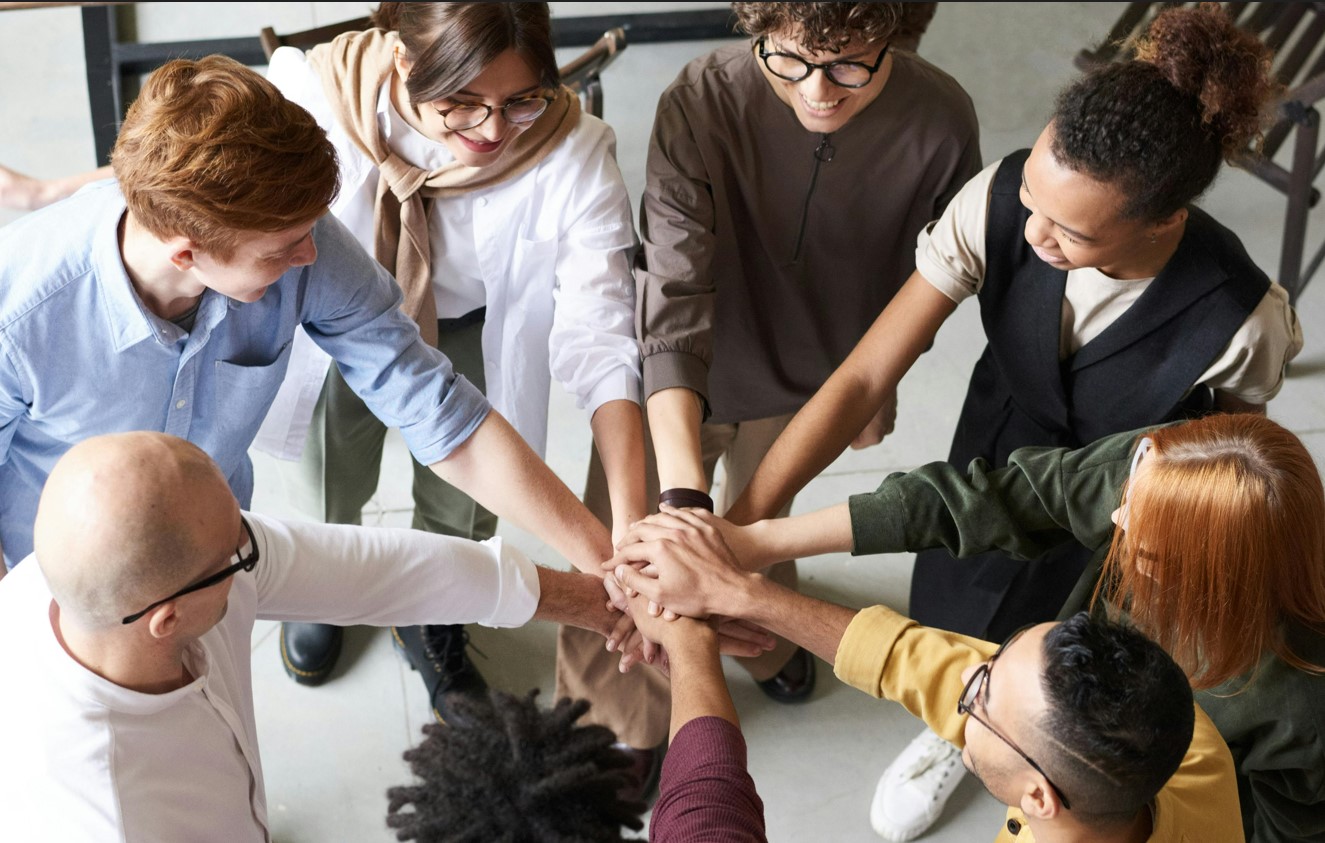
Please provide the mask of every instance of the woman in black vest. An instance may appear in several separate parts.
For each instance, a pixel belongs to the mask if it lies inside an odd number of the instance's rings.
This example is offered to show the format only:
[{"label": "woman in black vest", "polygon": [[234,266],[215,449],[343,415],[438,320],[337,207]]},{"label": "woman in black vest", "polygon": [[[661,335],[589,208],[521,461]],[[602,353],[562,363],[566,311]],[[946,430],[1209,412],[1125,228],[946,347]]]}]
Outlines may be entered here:
[{"label": "woman in black vest", "polygon": [[[1252,263],[1236,236],[1190,203],[1210,185],[1222,164],[1257,138],[1265,108],[1275,93],[1267,48],[1214,8],[1168,10],[1154,21],[1134,60],[1095,70],[1060,94],[1053,117],[1031,149],[1014,153],[975,177],[919,238],[916,271],[837,371],[786,428],[727,517],[739,524],[769,516],[849,445],[874,444],[884,432],[866,428],[961,299],[977,294],[989,346],[975,366],[948,460],[963,469],[975,457],[1002,466],[1013,449],[1030,445],[1079,447],[1104,435],[1217,410],[1260,412],[1281,386],[1285,364],[1301,347],[1300,329],[1285,292]],[[996,552],[958,561],[942,550],[918,554],[912,581],[910,614],[923,624],[997,641],[1022,624],[1056,617],[1090,554],[1079,545],[1069,545],[1028,565]],[[920,834],[936,817],[963,770],[955,750],[927,731],[884,773],[871,814],[876,830],[887,839],[905,840]]]}]

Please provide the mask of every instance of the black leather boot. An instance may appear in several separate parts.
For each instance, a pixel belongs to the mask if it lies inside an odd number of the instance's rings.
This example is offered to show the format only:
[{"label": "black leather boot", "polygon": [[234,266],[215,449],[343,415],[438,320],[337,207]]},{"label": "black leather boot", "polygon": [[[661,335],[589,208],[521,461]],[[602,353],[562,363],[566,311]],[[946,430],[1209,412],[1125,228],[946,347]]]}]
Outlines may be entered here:
[{"label": "black leather boot", "polygon": [[329,677],[339,656],[342,647],[343,631],[341,627],[325,624],[284,622],[281,627],[280,638],[281,659],[286,673],[299,684],[309,686],[319,685]]}]

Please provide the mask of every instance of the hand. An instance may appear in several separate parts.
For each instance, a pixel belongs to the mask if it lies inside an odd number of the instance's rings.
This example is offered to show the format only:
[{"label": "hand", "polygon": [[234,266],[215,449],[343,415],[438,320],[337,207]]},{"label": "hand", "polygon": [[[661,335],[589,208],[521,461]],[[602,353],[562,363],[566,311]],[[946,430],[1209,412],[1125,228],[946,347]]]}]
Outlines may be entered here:
[{"label": "hand", "polygon": [[633,590],[659,606],[664,606],[681,615],[702,618],[712,614],[735,616],[738,612],[730,611],[751,576],[742,570],[715,523],[720,519],[707,512],[669,509],[649,519],[650,526],[664,529],[649,532],[650,538],[623,546],[613,558],[604,564],[628,594]]},{"label": "hand", "polygon": [[897,410],[897,395],[894,389],[885,400],[878,411],[854,439],[850,446],[854,451],[879,444],[884,437],[894,432]]},{"label": "hand", "polygon": [[[743,570],[752,571],[759,570],[779,561],[760,537],[757,525],[740,526],[724,518],[706,513],[702,510],[688,509],[684,511],[697,513],[701,519],[718,531]],[[628,544],[659,540],[676,528],[675,520],[665,517],[681,511],[665,505],[660,513],[635,523],[616,545],[618,551]]]},{"label": "hand", "polygon": [[616,580],[609,574],[603,578],[603,586],[608,596],[608,607],[616,611],[625,613],[627,610],[627,595]]},{"label": "hand", "polygon": [[626,654],[622,657],[621,670],[625,672],[642,659],[667,674],[667,651],[692,638],[705,635],[714,636],[717,649],[723,654],[744,657],[754,657],[774,648],[776,639],[760,627],[738,619],[712,617],[707,622],[684,617],[670,622],[645,610],[646,599],[637,594],[631,601],[631,609],[638,624],[632,636],[640,636],[645,640],[652,639],[661,645],[661,652],[644,659],[630,657],[635,650],[635,638],[628,639],[622,647]]}]

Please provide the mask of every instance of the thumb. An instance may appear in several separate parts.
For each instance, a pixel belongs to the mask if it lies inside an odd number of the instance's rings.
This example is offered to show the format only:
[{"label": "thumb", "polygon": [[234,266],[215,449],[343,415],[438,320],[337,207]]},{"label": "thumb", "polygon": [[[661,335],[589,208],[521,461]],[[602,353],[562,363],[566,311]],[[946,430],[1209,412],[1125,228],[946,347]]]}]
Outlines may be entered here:
[{"label": "thumb", "polygon": [[618,583],[623,587],[644,595],[653,599],[658,585],[658,580],[643,573],[630,565],[619,565],[614,572],[614,576]]}]

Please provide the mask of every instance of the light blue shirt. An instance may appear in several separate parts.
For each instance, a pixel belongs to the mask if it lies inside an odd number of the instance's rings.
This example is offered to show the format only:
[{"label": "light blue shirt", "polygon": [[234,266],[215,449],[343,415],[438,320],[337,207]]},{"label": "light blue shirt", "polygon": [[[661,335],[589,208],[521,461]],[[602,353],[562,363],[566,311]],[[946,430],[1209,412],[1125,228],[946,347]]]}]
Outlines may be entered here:
[{"label": "light blue shirt", "polygon": [[289,270],[255,303],[238,303],[208,289],[203,295],[190,333],[150,312],[133,289],[120,255],[117,230],[126,207],[115,181],[88,186],[73,197],[0,228],[0,539],[8,566],[32,551],[32,528],[40,492],[57,459],[74,444],[93,435],[138,430],[163,431],[195,442],[219,464],[242,508],[250,506],[253,478],[247,451],[283,379],[296,326],[303,325],[311,339],[335,360],[346,380],[385,424],[398,428],[415,457],[424,465],[443,460],[475,431],[490,409],[481,391],[453,371],[448,359],[422,341],[416,325],[398,309],[403,296],[391,276],[367,254],[334,217],[324,216],[312,230],[319,257],[313,265]]}]

